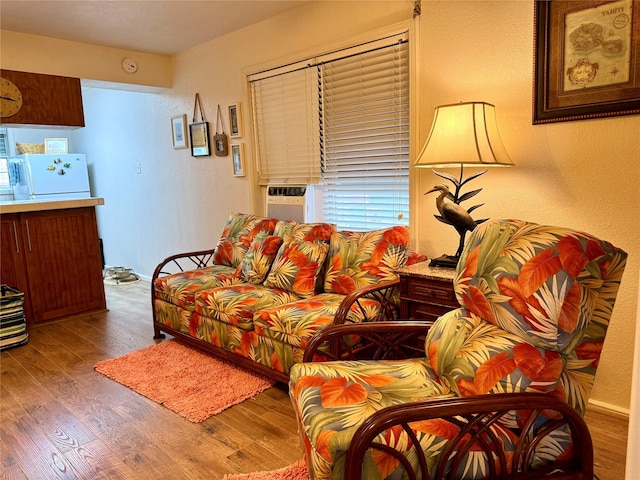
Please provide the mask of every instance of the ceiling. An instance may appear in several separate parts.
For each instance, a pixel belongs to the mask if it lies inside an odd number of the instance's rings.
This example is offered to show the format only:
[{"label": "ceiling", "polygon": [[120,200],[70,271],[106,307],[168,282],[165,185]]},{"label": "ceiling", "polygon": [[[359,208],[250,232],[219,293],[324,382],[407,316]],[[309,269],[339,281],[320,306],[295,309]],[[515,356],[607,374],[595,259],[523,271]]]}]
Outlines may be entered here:
[{"label": "ceiling", "polygon": [[11,31],[155,54],[172,55],[249,25],[300,6],[302,2],[313,0],[79,0],[0,0],[0,29]]}]

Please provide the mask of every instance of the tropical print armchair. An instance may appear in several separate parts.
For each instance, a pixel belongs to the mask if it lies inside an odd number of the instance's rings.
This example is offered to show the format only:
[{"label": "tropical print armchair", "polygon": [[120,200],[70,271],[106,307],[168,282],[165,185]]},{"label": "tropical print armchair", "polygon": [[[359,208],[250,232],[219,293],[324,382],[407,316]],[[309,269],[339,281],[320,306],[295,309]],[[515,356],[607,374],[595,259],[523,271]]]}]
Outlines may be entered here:
[{"label": "tropical print armchair", "polygon": [[[444,315],[433,324],[417,321],[383,322],[379,324],[330,327],[313,339],[305,353],[305,363],[294,365],[290,373],[290,394],[299,425],[306,460],[312,479],[365,479],[443,478],[462,479],[506,478],[554,478],[561,473],[566,478],[593,478],[593,459],[589,433],[582,418],[591,389],[625,263],[626,253],[606,242],[577,231],[514,220],[498,220],[479,225],[471,235],[456,270],[454,288],[461,307]],[[372,341],[376,360],[358,359],[329,361],[310,363],[316,349],[326,341],[345,345],[343,349],[334,346],[330,351],[343,352],[348,349],[346,337],[357,334]],[[427,332],[421,357],[397,358],[403,342],[413,342],[420,332]]]}]

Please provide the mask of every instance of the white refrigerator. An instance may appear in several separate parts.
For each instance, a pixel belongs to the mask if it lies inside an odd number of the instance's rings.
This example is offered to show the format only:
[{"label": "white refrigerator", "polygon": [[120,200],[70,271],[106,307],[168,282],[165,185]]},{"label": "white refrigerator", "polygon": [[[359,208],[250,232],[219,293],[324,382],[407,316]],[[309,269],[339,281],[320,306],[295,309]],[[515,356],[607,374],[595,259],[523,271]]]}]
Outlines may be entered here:
[{"label": "white refrigerator", "polygon": [[87,198],[91,197],[87,163],[85,154],[23,154],[10,161],[16,166],[17,182],[13,187],[15,200],[50,200]]}]

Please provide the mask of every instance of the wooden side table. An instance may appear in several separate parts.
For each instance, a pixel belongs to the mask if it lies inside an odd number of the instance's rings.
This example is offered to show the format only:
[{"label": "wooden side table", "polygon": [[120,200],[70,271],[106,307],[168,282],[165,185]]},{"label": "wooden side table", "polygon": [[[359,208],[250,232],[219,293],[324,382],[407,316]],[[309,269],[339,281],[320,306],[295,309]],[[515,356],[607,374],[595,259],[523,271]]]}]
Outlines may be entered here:
[{"label": "wooden side table", "polygon": [[400,319],[410,319],[435,320],[446,312],[459,307],[458,303],[455,297],[453,286],[453,281],[455,273],[455,269],[432,267],[426,261],[403,268],[399,271],[400,281]]}]

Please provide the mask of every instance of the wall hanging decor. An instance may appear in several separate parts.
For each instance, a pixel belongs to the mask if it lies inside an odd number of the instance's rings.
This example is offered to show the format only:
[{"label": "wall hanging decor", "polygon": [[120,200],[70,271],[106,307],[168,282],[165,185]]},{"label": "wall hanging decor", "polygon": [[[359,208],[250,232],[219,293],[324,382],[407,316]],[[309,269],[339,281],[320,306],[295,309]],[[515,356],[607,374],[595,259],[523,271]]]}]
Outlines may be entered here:
[{"label": "wall hanging decor", "polygon": [[[228,140],[227,136],[224,131],[224,120],[221,113],[219,104],[217,108],[217,113],[216,132],[214,136],[214,147],[215,155],[220,157],[224,157],[228,156]],[[220,124],[222,128],[222,132],[218,134]]]},{"label": "wall hanging decor", "polygon": [[174,116],[171,118],[172,136],[173,149],[183,149],[188,148],[187,125],[187,117],[185,113],[181,115]]},{"label": "wall hanging decor", "polygon": [[232,151],[233,167],[234,172],[234,176],[239,177],[245,177],[244,158],[244,151],[243,144],[233,144],[231,147]]},{"label": "wall hanging decor", "polygon": [[234,138],[243,137],[242,128],[241,103],[235,103],[228,107],[229,114],[230,130],[230,137]]},{"label": "wall hanging decor", "polygon": [[545,123],[634,114],[640,114],[640,7],[632,0],[585,2],[581,1],[537,0],[534,9],[534,69],[533,124]]},{"label": "wall hanging decor", "polygon": [[[193,118],[193,123],[189,125],[189,129],[191,145],[191,155],[195,157],[206,156],[210,156],[211,154],[209,140],[209,122],[206,121],[202,108],[200,104],[199,94],[196,93],[195,98]],[[200,113],[201,121],[196,123],[197,114],[198,110]]]}]

